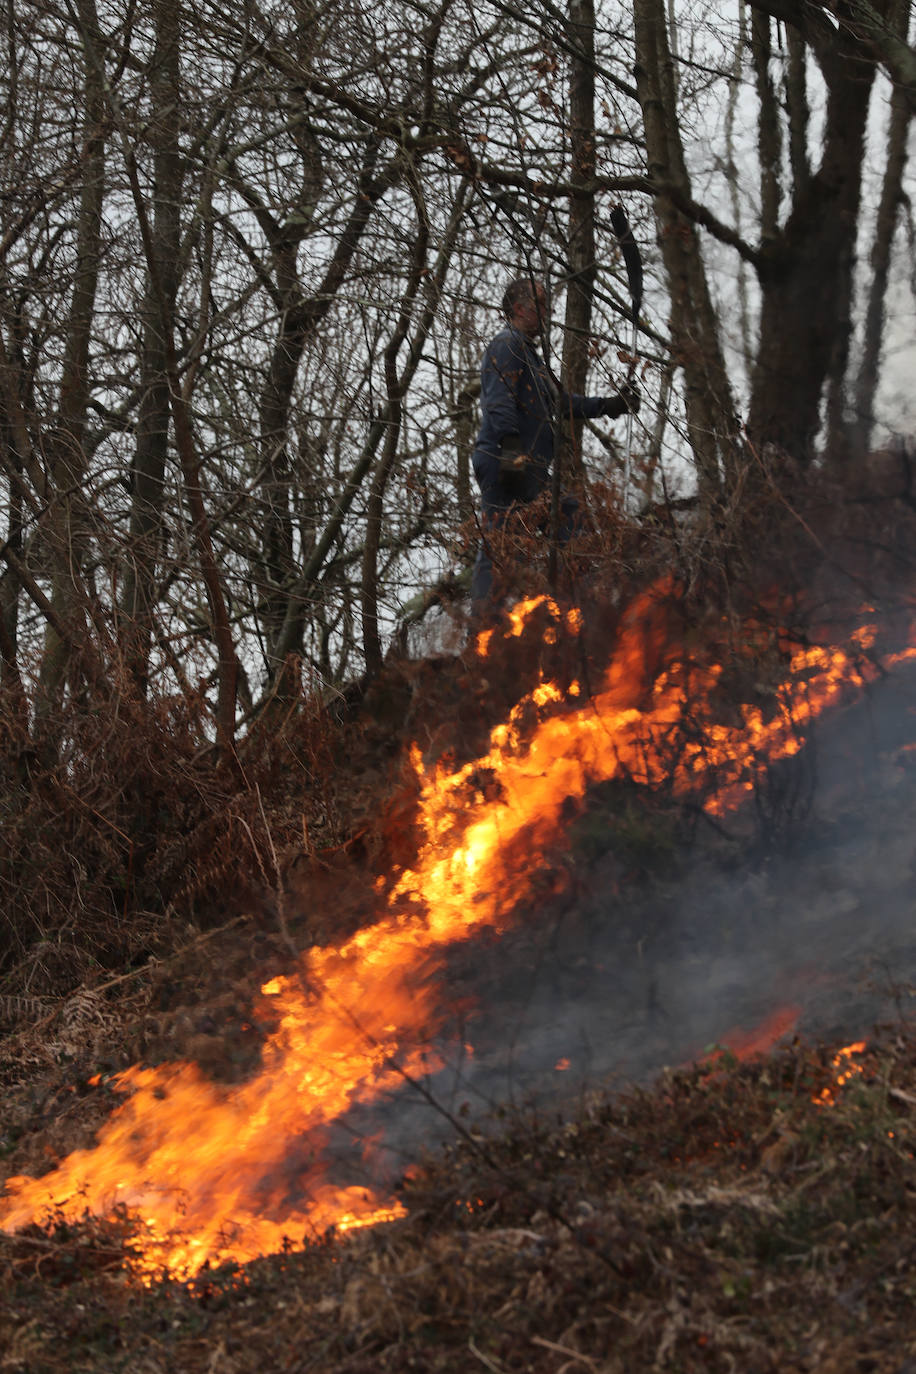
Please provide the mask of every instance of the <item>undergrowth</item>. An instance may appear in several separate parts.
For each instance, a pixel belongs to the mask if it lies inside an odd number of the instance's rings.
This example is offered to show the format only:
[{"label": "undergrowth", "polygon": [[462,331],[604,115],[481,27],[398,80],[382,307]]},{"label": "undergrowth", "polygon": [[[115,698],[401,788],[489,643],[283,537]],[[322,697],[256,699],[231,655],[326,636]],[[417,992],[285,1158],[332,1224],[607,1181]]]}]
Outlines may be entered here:
[{"label": "undergrowth", "polygon": [[796,1043],[766,1060],[742,1064],[724,1057],[664,1076],[655,1089],[588,1099],[572,1118],[517,1114],[503,1120],[498,1134],[479,1131],[415,1169],[402,1188],[408,1219],[256,1262],[243,1270],[204,1271],[190,1286],[167,1282],[145,1287],[129,1276],[130,1225],[122,1218],[0,1238],[4,1368],[46,1374],[59,1371],[252,1374],[265,1368],[338,1374],[375,1371],[602,1371],[607,1374],[654,1369],[792,1374],[824,1370],[897,1374],[916,1353],[912,1328],[913,1104],[916,1100],[916,1043],[900,1027],[877,1038],[856,1061],[862,1070],[828,1107],[814,1100],[834,1083],[830,1054]]},{"label": "undergrowth", "polygon": [[[130,1273],[131,1217],[0,1237],[0,1368],[31,1373],[242,1374],[269,1369],[347,1374],[404,1371],[716,1371],[902,1374],[915,1359],[911,1244],[916,1046],[904,1025],[874,1042],[859,1074],[828,1107],[814,1101],[832,1080],[831,1052],[794,1044],[766,1063],[742,1064],[725,1056],[613,1099],[592,1096],[573,1117],[507,1116],[488,1134],[465,1128],[462,1143],[422,1165],[402,1184],[407,1220],[176,1284],[143,1285]],[[630,603],[605,577],[588,586],[582,632],[563,634],[545,610],[525,638],[497,639],[485,664],[469,649],[448,659],[391,659],[377,679],[332,702],[304,701],[267,734],[253,730],[232,761],[217,756],[191,700],[145,703],[113,685],[114,710],[76,709],[55,724],[58,746],[50,763],[13,704],[0,714],[4,745],[0,794],[0,998],[1,1155],[20,1172],[90,1141],[107,1108],[85,1081],[138,1062],[191,1057],[217,1078],[244,1078],[257,1061],[260,1043],[248,1020],[258,985],[309,944],[337,941],[368,916],[376,877],[408,863],[416,850],[416,784],[405,750],[414,741],[426,762],[464,763],[485,749],[490,728],[544,675],[588,691],[610,660]],[[717,702],[726,721],[747,701],[771,712],[791,642],[841,631],[853,607],[913,571],[903,522],[890,529],[876,506],[833,534],[836,553],[798,551],[798,510],[774,524],[771,504],[756,508],[768,542],[751,575],[738,539],[706,527],[690,549],[676,522],[646,519],[639,543],[620,530],[614,573],[665,586],[647,617],[635,703],[649,698],[657,669],[678,645],[680,672],[715,659],[722,667]],[[702,794],[688,803],[624,777],[595,788],[571,825],[571,863],[597,866],[616,886],[676,878],[701,832]],[[800,834],[819,782],[812,750],[762,772],[742,831],[718,835],[733,864]],[[688,707],[662,740],[672,771],[705,728]],[[841,519],[823,491],[812,491],[804,518],[823,532]],[[842,558],[875,543],[879,557]]]},{"label": "undergrowth", "polygon": [[[321,698],[303,695],[283,712],[258,718],[239,734],[234,751],[217,752],[204,689],[143,696],[116,654],[114,634],[94,646],[107,671],[65,699],[58,712],[32,718],[24,690],[28,664],[0,693],[0,1016],[15,1025],[16,998],[64,998],[83,983],[163,957],[186,942],[189,925],[204,930],[240,911],[259,911],[283,925],[282,894],[290,864],[320,870],[342,852],[387,865],[406,862],[415,843],[407,746],[415,742],[426,760],[466,760],[487,747],[488,733],[543,676],[588,695],[599,683],[642,589],[657,587],[650,611],[643,602],[642,661],[633,667],[633,705],[648,699],[662,664],[685,676],[714,657],[721,673],[716,706],[725,722],[743,701],[772,713],[790,644],[841,636],[864,597],[890,615],[908,610],[913,572],[913,508],[896,493],[875,499],[810,473],[789,493],[763,472],[753,500],[684,512],[675,505],[648,509],[639,523],[622,520],[612,492],[594,488],[592,528],[562,559],[557,587],[550,587],[543,558],[522,560],[526,594],[555,591],[563,611],[575,606],[584,614],[574,634],[542,610],[524,635],[496,642],[485,662],[474,657],[472,635],[461,654],[406,660],[395,643],[381,674]],[[808,747],[800,764],[790,761],[762,771],[754,797],[763,845],[783,843],[809,807],[817,779]],[[667,798],[657,791],[644,822],[639,797],[620,822],[636,866],[664,860]],[[702,746],[705,722],[692,719],[689,688],[683,716],[658,745],[669,754],[672,771],[685,746]]]}]

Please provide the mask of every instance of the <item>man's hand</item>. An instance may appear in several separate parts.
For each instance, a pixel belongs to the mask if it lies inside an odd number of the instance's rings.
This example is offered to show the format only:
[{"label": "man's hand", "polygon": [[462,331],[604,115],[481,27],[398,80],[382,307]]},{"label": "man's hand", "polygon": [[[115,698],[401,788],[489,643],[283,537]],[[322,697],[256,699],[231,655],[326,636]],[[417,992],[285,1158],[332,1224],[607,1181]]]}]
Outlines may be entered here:
[{"label": "man's hand", "polygon": [[617,418],[629,412],[634,414],[638,413],[641,403],[641,398],[638,386],[634,381],[629,381],[622,386],[617,394],[604,399],[602,413],[609,418]]},{"label": "man's hand", "polygon": [[629,380],[619,391],[619,398],[623,402],[625,410],[636,415],[639,412],[641,404],[641,397],[639,389],[635,381]]},{"label": "man's hand", "polygon": [[517,473],[523,470],[528,461],[528,455],[521,450],[521,443],[519,434],[513,434],[503,437],[499,459],[501,473],[506,474]]}]

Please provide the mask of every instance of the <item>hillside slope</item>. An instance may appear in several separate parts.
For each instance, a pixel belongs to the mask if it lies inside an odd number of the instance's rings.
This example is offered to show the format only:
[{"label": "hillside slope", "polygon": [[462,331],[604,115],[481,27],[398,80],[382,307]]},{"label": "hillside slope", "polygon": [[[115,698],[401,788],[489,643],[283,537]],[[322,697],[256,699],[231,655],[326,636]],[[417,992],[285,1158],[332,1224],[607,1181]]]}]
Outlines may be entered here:
[{"label": "hillside slope", "polygon": [[[722,813],[715,799],[736,786],[732,756],[715,754],[716,730],[779,723],[780,679],[791,653],[765,608],[726,635],[714,602],[703,614],[673,585],[635,620],[640,654],[624,653],[627,608],[606,600],[586,606],[585,632],[559,633],[554,613],[452,658],[392,664],[364,701],[361,722],[340,725],[349,748],[320,790],[338,806],[338,842],[318,846],[313,825],[283,852],[262,841],[260,875],[196,926],[170,925],[170,946],[120,972],[102,971],[56,999],[21,989],[4,1000],[12,1028],[1,1049],[4,1175],[36,1175],[93,1141],[115,1108],[114,1076],[131,1066],[191,1061],[223,1101],[259,1078],[277,1026],[258,1012],[260,987],[287,976],[297,959],[371,929],[430,844],[426,783],[441,776],[458,799],[443,833],[459,842],[476,807],[505,806],[506,790],[487,751],[493,724],[514,712],[513,757],[525,764],[542,724],[589,721],[604,664],[644,725],[659,702],[659,675],[692,687],[660,734],[659,772],[642,781],[633,765],[587,780],[575,803],[561,796],[553,829],[529,819],[507,847],[525,881],[492,930],[479,922],[413,985],[434,990],[436,1067],[385,1098],[379,1117],[345,1113],[340,1128],[352,1138],[330,1166],[383,1191],[407,1215],[376,1227],[334,1233],[245,1265],[205,1266],[189,1282],[142,1280],[132,1259],[144,1234],[128,1209],[1,1236],[3,1367],[28,1371],[469,1370],[907,1370],[913,1351],[909,1243],[916,1066],[908,1017],[916,944],[911,935],[916,689],[908,662],[884,674],[911,603],[901,594],[876,644],[845,660],[849,683],[814,729],[806,713],[819,668],[796,669],[798,751],[750,754],[748,802]],[[848,595],[808,613],[809,642],[844,628]],[[290,1136],[286,1187],[294,1198],[307,1141]],[[708,770],[691,789],[679,783],[699,741]],[[548,677],[560,695],[516,704]],[[864,1032],[869,1048],[843,1055],[843,1044]],[[696,689],[718,662],[702,711]],[[383,1131],[385,1167],[366,1145]],[[408,766],[405,741],[421,749]]]}]

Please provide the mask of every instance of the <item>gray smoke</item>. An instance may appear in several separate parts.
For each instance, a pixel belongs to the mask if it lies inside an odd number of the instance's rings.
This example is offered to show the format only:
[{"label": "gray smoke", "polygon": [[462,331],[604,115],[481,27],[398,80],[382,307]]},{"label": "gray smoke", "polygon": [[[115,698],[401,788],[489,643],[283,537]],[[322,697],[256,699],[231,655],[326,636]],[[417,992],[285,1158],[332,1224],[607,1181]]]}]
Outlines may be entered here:
[{"label": "gray smoke", "polygon": [[351,1171],[367,1135],[382,1133],[386,1166],[394,1177],[428,1145],[455,1132],[454,1122],[479,1124],[520,1107],[568,1111],[582,1092],[651,1081],[664,1067],[687,1064],[738,1029],[750,1032],[782,1009],[799,1008],[795,1034],[832,1044],[867,1037],[876,1024],[909,1014],[916,980],[916,670],[904,667],[870,688],[861,701],[819,722],[803,754],[776,769],[744,814],[725,821],[732,838],[700,825],[691,851],[679,856],[674,873],[630,879],[609,832],[606,852],[577,872],[575,893],[520,913],[502,938],[490,932],[451,950],[436,976],[445,1017],[436,1047],[446,1066],[373,1107],[353,1111],[332,1135],[341,1170]]}]

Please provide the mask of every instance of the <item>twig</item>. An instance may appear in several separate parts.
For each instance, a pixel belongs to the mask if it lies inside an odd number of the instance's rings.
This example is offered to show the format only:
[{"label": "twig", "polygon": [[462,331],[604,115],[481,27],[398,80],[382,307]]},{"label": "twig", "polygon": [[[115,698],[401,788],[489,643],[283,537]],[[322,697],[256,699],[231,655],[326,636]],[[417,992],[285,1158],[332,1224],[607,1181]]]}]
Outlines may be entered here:
[{"label": "twig", "polygon": [[266,815],[259,785],[255,783],[255,788],[260,812],[270,850],[272,862],[276,878],[277,902],[277,910],[278,920],[283,938],[294,959],[298,959],[300,952],[291,938],[286,918],[286,896],[283,878],[268,821]]},{"label": "twig", "polygon": [[501,1366],[495,1363],[475,1346],[473,1338],[469,1338],[468,1343],[468,1347],[472,1354],[487,1368],[495,1374],[506,1374]]},{"label": "twig", "polygon": [[594,1359],[563,1345],[535,1335],[532,1339],[532,1343],[561,1354],[571,1356],[575,1361],[583,1363],[593,1370],[597,1370],[598,1366]]}]

